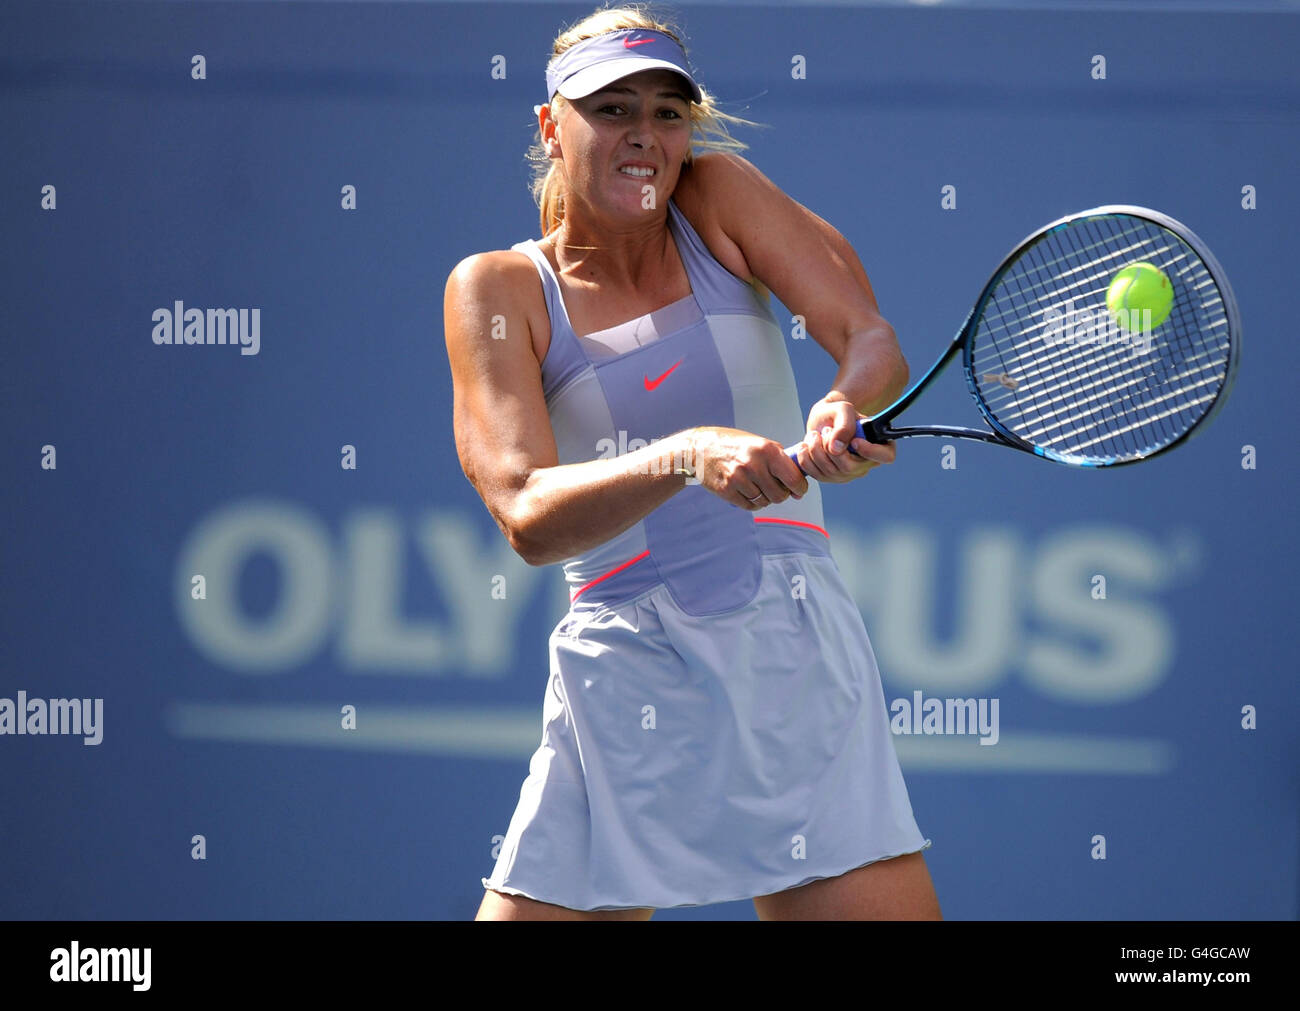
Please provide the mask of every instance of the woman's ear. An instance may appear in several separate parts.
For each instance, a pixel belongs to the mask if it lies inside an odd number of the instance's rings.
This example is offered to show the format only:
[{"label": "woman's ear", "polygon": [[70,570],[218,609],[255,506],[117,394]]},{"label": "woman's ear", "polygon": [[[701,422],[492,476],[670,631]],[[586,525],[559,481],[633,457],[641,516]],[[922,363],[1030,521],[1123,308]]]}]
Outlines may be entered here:
[{"label": "woman's ear", "polygon": [[538,115],[543,147],[548,157],[556,157],[559,152],[559,124],[553,113],[553,106],[547,105],[534,106],[534,111]]}]

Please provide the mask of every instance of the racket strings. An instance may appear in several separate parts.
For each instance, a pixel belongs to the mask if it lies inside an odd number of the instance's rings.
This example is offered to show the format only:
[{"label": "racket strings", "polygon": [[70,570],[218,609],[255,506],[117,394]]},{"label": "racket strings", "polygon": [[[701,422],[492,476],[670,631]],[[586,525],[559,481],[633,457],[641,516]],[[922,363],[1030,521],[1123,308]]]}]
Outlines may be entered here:
[{"label": "racket strings", "polygon": [[[1079,219],[1047,233],[1007,266],[985,302],[968,354],[971,384],[991,418],[1016,437],[1058,455],[1086,462],[1113,462],[1141,457],[1184,436],[1213,404],[1226,378],[1230,357],[1229,325],[1222,296],[1206,264],[1176,233],[1143,218],[1114,214]],[[1170,278],[1175,297],[1167,320],[1135,334],[1118,326],[1106,305],[1106,293],[1117,271],[1134,262],[1150,262]]]},{"label": "racket strings", "polygon": [[[1086,405],[1098,405],[1108,397],[1123,390],[1128,390],[1142,382],[1144,378],[1140,367],[1107,376],[1107,381],[1090,384],[1077,391],[1069,391],[1048,401],[1045,406],[1060,404],[1055,409],[1042,411],[1043,421],[1053,419],[1050,423],[1021,437],[1039,444],[1047,434],[1072,422],[1076,413],[1072,408],[1082,408]],[[1195,387],[1216,386],[1218,382],[1217,363],[1212,362],[1195,369],[1189,369],[1173,378],[1177,381],[1188,380],[1199,373],[1210,373],[1204,381],[1185,387],[1189,390]],[[1097,391],[1086,397],[1077,395],[1092,389]]]},{"label": "racket strings", "polygon": [[[1045,353],[1035,358],[1035,365],[1024,369],[1024,380],[1047,380],[1047,377],[1054,376],[1063,379],[1077,373],[1082,379],[1105,371],[1105,367],[1097,366],[1095,362],[1078,362],[1072,358],[1067,361],[1066,356],[1071,352],[1067,350],[1057,353]],[[1015,347],[1022,347],[1025,340],[1032,338],[1033,331],[1020,330],[1011,335],[1015,342]],[[1227,328],[1226,319],[1214,324],[1211,328]],[[1072,362],[1087,371],[1081,371],[1069,367]],[[987,356],[979,360],[978,364],[987,364]],[[1044,385],[1041,392],[1047,392],[1050,388]]]},{"label": "racket strings", "polygon": [[[1117,270],[1140,256],[1167,253],[1171,247],[1154,250],[1149,249],[1144,243],[1135,242],[1121,248],[1109,250],[1103,255],[1062,267],[1067,258],[1060,258],[1035,265],[1032,270],[1028,269],[1021,275],[1022,284],[1044,286],[1050,284],[1053,290],[1066,299],[1076,292],[1071,288],[1078,288],[1104,277],[1108,279]],[[1091,253],[1100,243],[1079,249],[1079,255]],[[1082,279],[1073,286],[1064,282],[1073,275],[1080,275]],[[1080,290],[1077,294],[1087,297],[1095,296],[1097,292],[1093,290],[1085,292]],[[990,323],[999,323],[999,319],[991,317]],[[1104,283],[1101,290],[1103,298],[1106,285]],[[1014,308],[1008,303],[1008,310]]]},{"label": "racket strings", "polygon": [[[1105,387],[1114,383],[1118,389],[1118,381],[1134,374],[1145,374],[1147,365],[1139,359],[1135,364],[1130,364],[1128,368],[1117,368],[1110,364],[1095,365],[1086,372],[1080,372],[1076,369],[1048,367],[1026,370],[1024,381],[1040,380],[1040,385],[1037,391],[1041,405],[1067,401],[1074,394],[1084,393],[1097,387]],[[1219,349],[1203,349],[1196,354],[1189,356],[1182,364],[1190,364],[1197,361],[1205,361],[1200,370],[1218,370],[1221,366]],[[993,396],[988,399],[990,406],[1001,415],[1004,411],[1010,416],[1010,411],[1005,405],[1008,398]],[[1085,379],[1097,378],[1094,382],[1082,383]]]},{"label": "racket strings", "polygon": [[[1063,273],[1053,279],[1053,288],[1056,299],[1067,303],[1074,298],[1082,299],[1090,304],[1099,298],[1104,303],[1107,286],[1112,275],[1133,260],[1133,254],[1149,256],[1169,252],[1168,248],[1154,251],[1131,245],[1124,250],[1104,257],[1099,257],[1081,266]],[[1071,274],[1081,274],[1080,280],[1073,284],[1067,284],[1064,279]],[[1003,323],[1005,319],[990,315],[988,319],[990,325],[996,326]],[[1016,309],[1009,303],[999,317],[1009,317]],[[1099,279],[1105,279],[1100,289],[1092,287]],[[1171,264],[1186,256],[1170,257]],[[1012,317],[1015,323],[1023,322],[1019,317]],[[1022,283],[1028,283],[1029,278],[1022,278]]]}]

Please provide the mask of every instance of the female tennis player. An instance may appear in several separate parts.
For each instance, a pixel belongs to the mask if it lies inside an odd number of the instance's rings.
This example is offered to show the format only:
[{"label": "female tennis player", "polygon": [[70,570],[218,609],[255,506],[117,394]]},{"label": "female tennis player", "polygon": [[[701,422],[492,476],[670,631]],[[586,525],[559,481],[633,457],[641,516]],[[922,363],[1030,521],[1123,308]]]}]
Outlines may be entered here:
[{"label": "female tennis player", "polygon": [[[894,446],[851,440],[856,418],[890,404],[906,383],[907,367],[855,253],[835,229],[794,201],[738,154],[712,98],[698,85],[674,27],[636,8],[600,11],[558,36],[547,72],[548,102],[538,108],[542,239],[463,259],[447,280],[444,324],[453,377],[455,438],[462,467],[513,548],[531,565],[563,562],[572,606],[551,637],[542,732],[477,919],[646,919],[657,909],[751,899],[760,919],[939,918],[939,906],[921,851],[929,846],[916,824],[892,743],[878,671],[862,620],[830,556],[817,483],[845,483],[894,458]],[[790,361],[765,288],[796,312],[839,367],[832,387],[803,421]],[[781,448],[804,438],[797,467]]]}]

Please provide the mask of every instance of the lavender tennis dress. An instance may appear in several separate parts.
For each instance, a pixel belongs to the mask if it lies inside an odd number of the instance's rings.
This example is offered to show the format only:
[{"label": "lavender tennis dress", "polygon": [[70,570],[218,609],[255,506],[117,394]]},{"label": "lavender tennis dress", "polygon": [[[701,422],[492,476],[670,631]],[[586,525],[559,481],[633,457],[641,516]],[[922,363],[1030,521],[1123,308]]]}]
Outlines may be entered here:
[{"label": "lavender tennis dress", "polygon": [[[703,905],[768,894],[930,846],[916,824],[893,745],[878,669],[863,621],[829,553],[817,483],[806,494],[751,514],[692,484],[620,535],[564,563],[572,607],[550,636],[542,734],[487,888],[582,910]],[[638,439],[648,442],[700,424],[733,427],[791,444],[803,438],[804,422],[784,337],[765,299],[719,264],[671,200],[667,218],[693,293],[644,317],[579,338],[571,327],[553,268],[532,239],[511,247],[531,257],[541,275],[553,336],[541,371],[561,465],[591,460]]]}]

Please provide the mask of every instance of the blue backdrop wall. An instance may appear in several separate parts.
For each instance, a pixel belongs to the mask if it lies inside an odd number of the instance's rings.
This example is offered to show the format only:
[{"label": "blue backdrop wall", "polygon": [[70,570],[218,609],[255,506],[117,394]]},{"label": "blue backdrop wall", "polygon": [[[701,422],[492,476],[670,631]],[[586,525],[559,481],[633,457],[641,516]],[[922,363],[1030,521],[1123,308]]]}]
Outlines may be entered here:
[{"label": "blue backdrop wall", "polygon": [[[442,319],[443,283],[460,258],[539,234],[524,161],[553,34],[590,10],[582,5],[8,3],[0,13],[0,214],[3,225],[3,538],[0,697],[103,699],[96,745],[68,735],[0,735],[0,915],[11,918],[470,918],[540,735],[547,635],[566,605],[558,567],[531,569],[513,556],[456,463]],[[1000,257],[1033,228],[1065,213],[1113,201],[1153,206],[1186,222],[1217,252],[1240,299],[1248,345],[1233,401],[1208,431],[1172,455],[1139,467],[1083,474],[982,445],[959,445],[954,470],[941,467],[942,441],[902,443],[895,466],[824,494],[833,549],[876,644],[887,699],[956,696],[999,700],[1000,739],[899,734],[895,740],[948,918],[1294,918],[1298,909],[1295,582],[1294,332],[1300,19],[1281,8],[1228,13],[1105,4],[1086,9],[679,6],[701,79],[735,112],[769,125],[742,134],[754,163],[853,242],[917,375],[942,348]],[[184,307],[258,309],[258,350],[154,344],[154,312]],[[788,342],[805,408],[825,392],[835,366],[813,340]],[[971,423],[973,410],[957,375],[925,402],[926,420]],[[753,918],[748,903],[660,912],[659,918]]]}]

